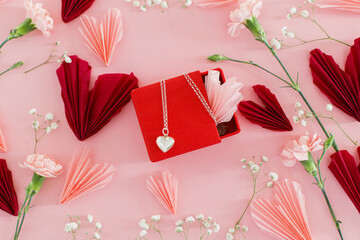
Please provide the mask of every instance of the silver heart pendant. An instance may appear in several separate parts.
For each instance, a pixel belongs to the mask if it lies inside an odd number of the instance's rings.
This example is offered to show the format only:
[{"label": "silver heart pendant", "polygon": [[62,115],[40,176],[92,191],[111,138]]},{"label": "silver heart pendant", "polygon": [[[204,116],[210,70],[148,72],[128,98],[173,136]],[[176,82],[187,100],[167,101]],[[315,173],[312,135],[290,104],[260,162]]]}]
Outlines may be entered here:
[{"label": "silver heart pendant", "polygon": [[165,153],[170,150],[173,146],[175,142],[174,138],[167,136],[160,136],[156,139],[156,143],[160,149],[161,150]]}]

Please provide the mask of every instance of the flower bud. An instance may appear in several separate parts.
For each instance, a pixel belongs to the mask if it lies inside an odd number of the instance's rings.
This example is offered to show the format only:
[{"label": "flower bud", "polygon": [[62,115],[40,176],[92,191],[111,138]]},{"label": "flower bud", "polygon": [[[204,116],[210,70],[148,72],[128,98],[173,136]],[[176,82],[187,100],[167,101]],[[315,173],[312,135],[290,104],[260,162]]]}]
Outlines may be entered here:
[{"label": "flower bud", "polygon": [[311,152],[308,152],[308,160],[302,161],[300,161],[300,162],[308,173],[313,176],[316,176],[317,172],[317,167],[313,159]]},{"label": "flower bud", "polygon": [[266,36],[266,34],[259,22],[257,18],[254,16],[252,16],[251,19],[246,19],[244,25],[245,25],[247,29],[249,29],[251,33],[252,33],[256,40],[260,41],[265,43],[267,41]]},{"label": "flower bud", "polygon": [[32,31],[36,29],[36,25],[32,22],[31,18],[26,18],[22,23],[15,28],[10,31],[10,35],[8,37],[9,40],[12,39],[21,37]]},{"label": "flower bud", "polygon": [[214,62],[219,62],[227,60],[229,60],[229,58],[223,55],[218,54],[214,54],[216,55],[209,56],[207,59]]}]

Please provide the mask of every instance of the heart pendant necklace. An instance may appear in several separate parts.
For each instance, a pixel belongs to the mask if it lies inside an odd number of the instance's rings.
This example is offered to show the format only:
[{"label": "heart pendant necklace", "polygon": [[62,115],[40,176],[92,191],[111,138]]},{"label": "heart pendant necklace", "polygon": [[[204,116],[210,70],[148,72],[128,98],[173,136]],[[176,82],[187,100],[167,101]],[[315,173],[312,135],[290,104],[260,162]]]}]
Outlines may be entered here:
[{"label": "heart pendant necklace", "polygon": [[165,153],[167,152],[174,146],[175,142],[174,138],[173,138],[169,136],[168,119],[167,104],[167,100],[166,85],[164,80],[163,79],[160,83],[161,91],[162,104],[163,116],[163,122],[164,128],[163,126],[162,132],[163,136],[161,136],[157,137],[156,142],[157,146],[159,147],[161,151]]}]

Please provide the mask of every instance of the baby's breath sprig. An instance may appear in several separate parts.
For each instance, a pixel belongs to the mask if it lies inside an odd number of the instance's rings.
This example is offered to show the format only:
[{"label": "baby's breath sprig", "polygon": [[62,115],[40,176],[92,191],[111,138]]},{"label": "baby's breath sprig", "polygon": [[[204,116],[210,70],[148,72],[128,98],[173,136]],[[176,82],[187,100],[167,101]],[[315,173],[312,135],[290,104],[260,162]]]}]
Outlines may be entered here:
[{"label": "baby's breath sprig", "polygon": [[[287,19],[290,20],[294,18],[299,18],[304,19],[314,24],[323,32],[325,36],[323,37],[310,40],[306,40],[302,39],[299,35],[292,31],[289,31],[287,26],[282,27],[281,31],[284,38],[283,39],[275,38],[271,39],[271,44],[277,49],[284,47],[289,48],[298,46],[313,42],[328,40],[334,41],[350,47],[352,46],[346,43],[331,36],[320,23],[316,20],[315,15],[315,10],[314,8],[315,0],[306,0],[301,4],[296,7],[292,7],[287,15]],[[292,45],[288,45],[284,43],[284,39],[289,39],[297,39],[300,43]]]},{"label": "baby's breath sprig", "polygon": [[253,187],[252,195],[246,206],[239,219],[236,223],[234,228],[230,228],[226,236],[226,240],[234,240],[238,239],[236,234],[240,231],[241,235],[239,239],[246,239],[245,234],[248,230],[248,227],[244,225],[241,225],[241,223],[255,196],[257,194],[264,190],[264,189],[273,187],[273,183],[278,180],[278,174],[274,172],[270,172],[269,174],[265,174],[268,178],[264,186],[259,188],[258,189],[257,182],[261,171],[261,167],[269,160],[266,156],[262,156],[261,160],[258,165],[254,163],[255,156],[252,161],[248,161],[244,158],[240,160],[243,164],[242,168],[251,175],[252,179]]},{"label": "baby's breath sprig", "polygon": [[[170,7],[169,6],[168,0],[125,0],[125,2],[132,3],[133,7],[138,8],[143,12],[145,12],[149,9],[147,8],[153,8],[159,6],[160,6],[162,12],[163,12]],[[186,8],[191,6],[193,2],[191,1],[193,0],[177,0],[181,3],[181,7]]]},{"label": "baby's breath sprig", "polygon": [[44,65],[49,63],[53,63],[58,62],[59,64],[63,60],[67,63],[71,63],[72,59],[68,56],[66,51],[60,56],[56,55],[56,48],[60,45],[60,41],[57,41],[53,47],[48,58],[42,63],[24,72],[24,73],[28,73]]},{"label": "baby's breath sprig", "polygon": [[94,223],[94,218],[92,215],[88,215],[85,220],[82,221],[80,216],[72,216],[71,214],[67,214],[68,218],[69,218],[70,222],[65,224],[65,232],[72,234],[73,240],[77,240],[77,234],[80,229],[82,225],[86,223],[94,226],[94,230],[93,234],[92,234],[89,239],[89,234],[90,233],[86,232],[86,240],[91,240],[96,239],[94,240],[99,240],[101,239],[101,235],[100,235],[102,227],[102,224],[99,222]]},{"label": "baby's breath sprig", "polygon": [[[343,133],[353,144],[357,146],[357,141],[354,141],[349,135],[341,126],[337,121],[333,115],[328,115],[320,113],[313,113],[310,111],[304,110],[299,102],[296,102],[294,105],[296,115],[293,116],[293,119],[294,123],[300,123],[305,127],[306,127],[308,122],[314,120],[316,114],[316,117],[326,119],[332,120],[336,125]],[[327,112],[332,112],[333,108],[333,105],[329,103],[330,104],[327,104],[325,108]]]},{"label": "baby's breath sprig", "polygon": [[[43,125],[40,125],[40,121],[42,117],[42,115],[37,113],[37,109],[33,108],[29,111],[29,114],[33,115],[33,119],[32,126],[34,130],[35,142],[34,153],[38,152],[37,151],[37,146],[40,140],[46,135],[51,133],[52,131],[57,129],[59,125],[58,125],[60,121],[59,120],[55,120],[54,115],[54,114],[50,112],[46,114],[44,120]],[[41,131],[43,132],[41,134],[40,130]]]}]

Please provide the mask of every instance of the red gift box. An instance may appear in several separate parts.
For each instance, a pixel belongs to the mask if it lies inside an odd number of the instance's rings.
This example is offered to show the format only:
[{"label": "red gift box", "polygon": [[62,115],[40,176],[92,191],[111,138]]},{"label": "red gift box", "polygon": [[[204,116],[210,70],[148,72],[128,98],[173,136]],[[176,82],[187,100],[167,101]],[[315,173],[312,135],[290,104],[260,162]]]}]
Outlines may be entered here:
[{"label": "red gift box", "polygon": [[[221,142],[221,139],[231,136],[240,132],[240,128],[235,114],[231,121],[221,124],[217,127],[215,123],[195,93],[186,80],[183,75],[166,80],[168,114],[169,136],[175,139],[175,144],[169,151],[165,153],[160,150],[156,143],[157,137],[162,136],[163,122],[162,101],[160,84],[157,83],[133,90],[131,94],[135,109],[146,146],[150,160],[156,162],[195,150],[213,145]],[[207,101],[208,101],[204,83],[204,77],[209,73],[205,72],[196,71],[189,74]],[[220,72],[222,82],[226,82],[221,69],[214,69]],[[218,128],[225,132],[220,137]]]}]

